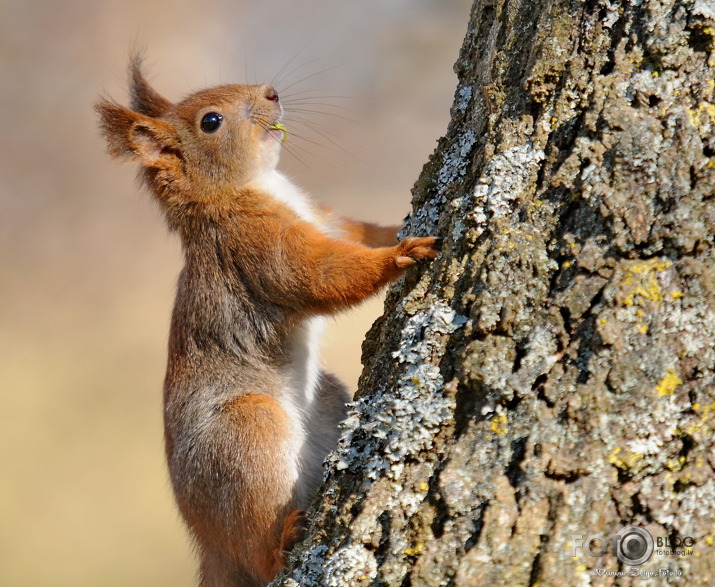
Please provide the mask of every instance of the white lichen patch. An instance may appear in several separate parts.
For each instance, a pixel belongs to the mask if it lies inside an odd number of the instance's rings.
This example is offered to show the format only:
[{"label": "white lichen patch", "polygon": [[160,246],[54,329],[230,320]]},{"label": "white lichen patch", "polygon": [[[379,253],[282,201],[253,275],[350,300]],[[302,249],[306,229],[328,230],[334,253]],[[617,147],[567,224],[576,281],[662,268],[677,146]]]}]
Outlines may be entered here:
[{"label": "white lichen patch", "polygon": [[692,9],[693,13],[704,17],[710,19],[715,20],[715,7],[711,2],[711,0],[696,0],[694,4]]},{"label": "white lichen patch", "polygon": [[470,130],[460,136],[453,147],[449,150],[447,155],[444,159],[443,166],[438,174],[438,178],[442,183],[446,184],[461,176],[465,175],[467,164],[467,156],[471,151],[477,139],[475,133]]},{"label": "white lichen patch", "polygon": [[465,111],[472,97],[473,90],[471,86],[465,86],[460,88],[457,95],[457,100],[456,104],[458,109]]},{"label": "white lichen patch", "polygon": [[287,587],[298,587],[304,585],[318,585],[323,572],[324,557],[329,548],[324,545],[319,545],[303,553],[301,566],[295,569],[293,574],[295,579],[291,578],[287,579],[284,584]]},{"label": "white lichen patch", "polygon": [[529,144],[524,144],[507,150],[494,156],[482,174],[474,192],[475,204],[482,204],[483,208],[496,218],[502,218],[510,215],[513,201],[531,185],[531,178],[545,157],[544,151],[540,149],[535,149]]},{"label": "white lichen patch", "polygon": [[343,432],[336,451],[329,458],[329,463],[339,469],[355,466],[365,467],[368,478],[375,480],[384,476],[395,479],[401,475],[404,458],[415,455],[431,446],[434,436],[444,421],[450,419],[454,408],[454,399],[444,393],[444,382],[437,363],[442,352],[443,341],[466,322],[466,317],[458,316],[444,301],[436,301],[433,305],[412,315],[403,329],[401,339],[393,356],[401,366],[401,374],[394,390],[378,389],[373,396],[361,399],[354,404],[347,420],[341,425]]},{"label": "white lichen patch", "polygon": [[292,578],[286,580],[284,585],[294,587],[305,585],[319,585],[327,587],[342,587],[346,585],[361,585],[368,584],[377,576],[377,564],[373,554],[362,545],[358,544],[349,544],[338,549],[331,557],[325,558],[327,547],[322,544],[302,554],[303,564],[294,570]]},{"label": "white lichen patch", "polygon": [[[450,203],[450,214],[453,219],[451,239],[456,241],[462,238],[468,230],[472,241],[484,232],[490,217],[503,218],[511,214],[513,201],[532,184],[531,180],[545,156],[543,150],[533,148],[532,144],[526,143],[506,150],[494,156],[484,170],[473,193],[456,197]],[[423,205],[420,210],[410,217],[400,237],[412,232],[414,227],[419,226],[421,231],[434,232],[446,203],[446,191],[456,180],[465,175],[469,162],[468,156],[477,140],[476,134],[470,130],[459,136],[444,156],[442,165],[437,174],[437,193],[431,200]]]},{"label": "white lichen patch", "polygon": [[662,333],[671,336],[678,336],[685,356],[690,357],[699,357],[703,364],[715,364],[715,313],[704,305],[685,308],[678,304],[673,304],[668,311]]},{"label": "white lichen patch", "polygon": [[678,496],[678,514],[672,524],[677,527],[681,536],[695,536],[699,533],[695,527],[700,526],[708,527],[711,542],[704,541],[699,547],[713,549],[712,539],[715,529],[711,516],[703,516],[703,512],[715,512],[715,482],[714,478],[709,478],[700,486],[691,485]]},{"label": "white lichen patch", "polygon": [[340,548],[334,554],[325,561],[321,585],[328,587],[341,587],[347,585],[369,584],[377,575],[377,563],[373,554],[362,545],[358,544],[351,544]]},{"label": "white lichen patch", "polygon": [[465,232],[467,227],[464,221],[464,211],[466,207],[471,200],[471,198],[464,196],[453,199],[450,203],[451,213],[453,218],[452,227],[452,235],[451,240],[455,242],[459,241]]},{"label": "white lichen patch", "polygon": [[468,230],[471,239],[476,240],[484,231],[490,218],[506,218],[511,214],[513,203],[531,184],[531,178],[545,157],[543,150],[535,149],[529,144],[523,144],[509,149],[494,156],[482,173],[472,194],[458,198],[453,203],[453,216],[456,220],[453,225],[453,238],[458,239]]},{"label": "white lichen patch", "polygon": [[558,345],[555,334],[548,327],[541,325],[534,328],[530,335],[526,355],[522,360],[521,364],[524,369],[536,372],[540,374],[548,372],[559,358]]},{"label": "white lichen patch", "polygon": [[436,180],[437,193],[430,201],[423,204],[418,211],[409,216],[405,226],[399,235],[400,238],[413,232],[415,228],[419,226],[419,231],[429,234],[435,232],[442,209],[447,201],[446,191],[455,181],[466,174],[469,162],[468,156],[477,140],[476,134],[472,131],[468,130],[458,137],[444,155],[442,165],[437,173]]}]

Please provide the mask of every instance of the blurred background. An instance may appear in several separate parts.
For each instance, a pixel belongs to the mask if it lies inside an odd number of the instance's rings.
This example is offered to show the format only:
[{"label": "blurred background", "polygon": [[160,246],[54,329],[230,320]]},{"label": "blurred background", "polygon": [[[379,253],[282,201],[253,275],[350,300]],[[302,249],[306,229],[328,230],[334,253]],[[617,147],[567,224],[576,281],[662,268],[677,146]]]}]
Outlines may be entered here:
[{"label": "blurred background", "polygon": [[[167,338],[175,281],[181,266],[180,249],[146,192],[137,188],[134,167],[108,159],[91,105],[101,92],[127,103],[126,62],[132,48],[144,46],[149,79],[171,101],[205,86],[271,80],[279,73],[278,91],[295,99],[286,123],[291,133],[280,167],[317,199],[350,216],[386,224],[400,222],[410,207],[410,189],[446,127],[456,80],[452,68],[467,25],[470,0],[201,0],[56,0],[0,0],[0,455],[0,586],[194,585],[196,565],[189,541],[174,507],[163,459],[161,400]],[[383,307],[379,299],[334,320],[324,342],[323,363],[354,388],[360,369],[360,341]]]}]

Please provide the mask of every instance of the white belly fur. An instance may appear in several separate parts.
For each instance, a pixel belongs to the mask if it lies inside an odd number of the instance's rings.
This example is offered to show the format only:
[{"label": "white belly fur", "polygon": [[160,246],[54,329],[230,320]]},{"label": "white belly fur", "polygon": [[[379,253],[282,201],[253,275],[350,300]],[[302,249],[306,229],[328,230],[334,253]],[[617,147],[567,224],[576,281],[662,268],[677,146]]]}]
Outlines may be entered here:
[{"label": "white belly fur", "polygon": [[[314,405],[320,371],[320,339],[325,326],[325,317],[315,316],[305,320],[294,330],[289,350],[289,359],[283,373],[284,389],[281,395],[281,402],[294,426],[290,451],[295,463],[297,478],[295,497],[298,504],[306,504],[312,496],[306,495],[305,468],[301,461],[313,462],[313,455],[305,454],[306,435],[310,433],[311,427],[309,420],[314,410]],[[270,171],[253,184],[290,208],[299,218],[312,224],[321,230],[325,230],[320,221],[307,195],[282,175],[275,171]]]},{"label": "white belly fur", "polygon": [[[297,410],[310,411],[314,400],[315,391],[320,371],[319,356],[320,338],[323,332],[325,319],[321,316],[308,318],[295,329],[291,343],[289,363],[285,373],[285,383],[289,397]],[[258,188],[268,193],[277,200],[286,205],[300,218],[321,230],[326,229],[322,225],[307,195],[286,178],[275,170],[271,170],[260,177],[254,184]]]},{"label": "white belly fur", "polygon": [[288,179],[277,171],[273,170],[262,175],[253,183],[256,187],[270,194],[277,200],[288,206],[298,217],[314,225],[322,230],[324,229],[319,220],[307,195],[303,192]]}]

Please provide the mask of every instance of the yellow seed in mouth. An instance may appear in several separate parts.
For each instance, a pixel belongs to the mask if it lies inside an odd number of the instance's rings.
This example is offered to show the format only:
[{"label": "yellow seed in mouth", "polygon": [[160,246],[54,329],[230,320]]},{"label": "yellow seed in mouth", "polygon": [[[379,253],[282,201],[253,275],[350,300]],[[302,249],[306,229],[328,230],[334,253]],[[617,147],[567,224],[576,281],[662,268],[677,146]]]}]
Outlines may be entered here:
[{"label": "yellow seed in mouth", "polygon": [[281,145],[283,145],[287,140],[289,135],[288,131],[285,126],[281,123],[275,123],[269,127],[270,129],[282,131],[283,135],[283,137],[281,141]]}]

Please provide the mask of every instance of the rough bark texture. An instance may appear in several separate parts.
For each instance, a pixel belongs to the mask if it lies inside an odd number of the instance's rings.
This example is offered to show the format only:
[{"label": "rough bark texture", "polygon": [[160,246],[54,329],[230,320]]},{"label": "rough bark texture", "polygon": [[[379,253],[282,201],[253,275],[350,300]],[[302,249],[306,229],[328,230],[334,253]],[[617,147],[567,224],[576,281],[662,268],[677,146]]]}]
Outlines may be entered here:
[{"label": "rough bark texture", "polygon": [[365,367],[356,404],[333,456],[308,540],[296,551],[293,567],[276,581],[281,585],[558,585],[639,583],[641,578],[592,575],[594,569],[627,570],[611,553],[597,559],[574,547],[574,535],[611,535],[630,523],[647,528],[654,537],[695,538],[689,556],[653,556],[640,570],[671,569],[670,584],[711,584],[715,573],[715,454],[715,251],[715,5],[709,0],[656,1],[476,0],[456,71],[459,77],[450,127],[418,180],[406,233],[444,235],[443,253],[430,267],[416,268],[389,291],[386,314],[372,329],[364,346]]}]

